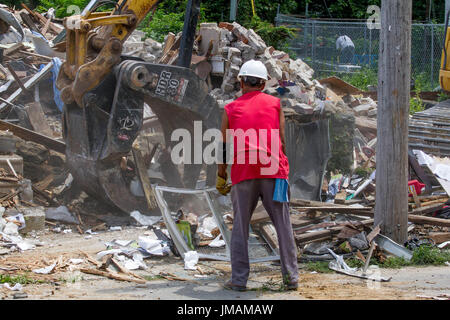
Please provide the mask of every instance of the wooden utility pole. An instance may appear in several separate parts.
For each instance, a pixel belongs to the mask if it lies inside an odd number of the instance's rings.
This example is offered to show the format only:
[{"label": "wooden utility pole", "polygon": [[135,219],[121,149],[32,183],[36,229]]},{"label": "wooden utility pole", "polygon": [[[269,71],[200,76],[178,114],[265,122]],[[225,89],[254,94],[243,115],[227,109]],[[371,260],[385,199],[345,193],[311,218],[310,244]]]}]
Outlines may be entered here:
[{"label": "wooden utility pole", "polygon": [[376,196],[375,215],[374,225],[381,223],[381,232],[402,245],[407,239],[408,205],[408,123],[410,92],[411,64],[411,34],[412,0],[382,0],[381,18],[378,91],[377,138]]}]

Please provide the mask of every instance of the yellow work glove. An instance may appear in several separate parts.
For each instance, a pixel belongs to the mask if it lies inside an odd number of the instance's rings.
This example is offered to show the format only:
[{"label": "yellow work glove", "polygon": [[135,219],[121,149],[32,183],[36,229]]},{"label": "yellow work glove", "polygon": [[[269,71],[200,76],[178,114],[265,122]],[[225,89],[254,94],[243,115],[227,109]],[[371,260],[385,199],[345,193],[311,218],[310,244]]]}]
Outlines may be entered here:
[{"label": "yellow work glove", "polygon": [[217,174],[216,184],[216,188],[220,194],[224,195],[225,196],[230,192],[232,184],[227,183],[227,176],[224,178],[218,175]]}]

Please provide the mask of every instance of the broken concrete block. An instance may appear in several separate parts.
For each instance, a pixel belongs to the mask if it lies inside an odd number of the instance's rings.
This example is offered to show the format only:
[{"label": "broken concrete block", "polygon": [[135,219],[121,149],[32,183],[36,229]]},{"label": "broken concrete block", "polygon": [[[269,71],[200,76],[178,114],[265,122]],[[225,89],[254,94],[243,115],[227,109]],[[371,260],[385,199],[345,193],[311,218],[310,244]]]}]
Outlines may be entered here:
[{"label": "broken concrete block", "polygon": [[326,92],[327,90],[319,81],[315,80],[313,81],[315,88],[315,90],[320,92],[320,94],[326,96]]},{"label": "broken concrete block", "polygon": [[298,102],[296,100],[292,99],[282,99],[281,102],[282,107],[285,108],[289,108],[293,109]]},{"label": "broken concrete block", "polygon": [[238,38],[238,40],[243,42],[243,43],[247,44],[249,40],[248,40],[247,36],[248,30],[240,25],[240,24],[239,24],[235,22],[232,23],[233,29],[230,31],[232,31],[234,35]]},{"label": "broken concrete block", "polygon": [[20,232],[24,234],[28,233],[32,231],[39,231],[44,229],[45,227],[45,216],[46,218],[45,212],[43,207],[35,207],[31,208],[23,208],[21,211],[24,217],[25,223],[25,228],[21,229]]},{"label": "broken concrete block", "polygon": [[207,23],[202,23],[200,24],[200,28],[218,28],[218,24],[215,22],[209,22]]},{"label": "broken concrete block", "polygon": [[278,80],[282,80],[282,72],[280,68],[277,67],[273,69],[269,72],[270,77]]},{"label": "broken concrete block", "polygon": [[234,47],[240,50],[244,62],[254,59],[256,56],[256,51],[250,46],[246,44],[241,41],[237,41],[239,42],[235,42]]},{"label": "broken concrete block", "polygon": [[369,111],[370,110],[374,108],[369,104],[362,104],[364,105],[360,105],[354,108],[353,109],[354,113],[359,116],[367,116]]},{"label": "broken concrete block", "polygon": [[218,55],[219,55],[226,59],[228,58],[228,54],[229,50],[231,47],[226,46],[224,47],[219,47],[218,51]]},{"label": "broken concrete block", "polygon": [[228,47],[227,58],[229,60],[230,60],[234,57],[239,57],[241,56],[241,52],[238,48],[230,47],[229,49]]},{"label": "broken concrete block", "polygon": [[216,23],[203,23],[200,25],[200,29],[201,41],[199,50],[201,55],[204,55],[208,50],[211,40],[213,44],[213,47],[211,53],[213,55],[217,54],[218,52],[219,43],[221,35],[221,29],[219,29]]},{"label": "broken concrete block", "polygon": [[140,56],[140,58],[147,62],[155,62],[156,60],[156,56],[152,54],[148,53],[141,53]]},{"label": "broken concrete block", "polygon": [[302,103],[297,103],[293,108],[293,110],[297,112],[299,114],[306,115],[310,115],[314,113],[314,108],[306,104]]},{"label": "broken concrete block", "polygon": [[145,46],[143,41],[133,41],[127,40],[123,45],[123,52],[125,53],[138,52],[145,51]]},{"label": "broken concrete block", "polygon": [[368,115],[368,117],[372,118],[376,118],[377,116],[377,108],[376,108],[369,110]]},{"label": "broken concrete block", "polygon": [[232,31],[234,27],[232,23],[224,22],[220,22],[218,26],[220,27],[218,28],[224,28],[230,31]]},{"label": "broken concrete block", "polygon": [[286,107],[283,107],[283,112],[285,117],[291,117],[297,115],[297,114],[294,109]]},{"label": "broken concrete block", "polygon": [[143,39],[145,36],[145,32],[136,29],[136,30],[133,31],[131,36],[136,38],[140,40],[139,41]]},{"label": "broken concrete block", "polygon": [[294,60],[290,59],[289,68],[291,70],[291,74],[295,75],[301,73],[303,78],[310,80],[311,80],[312,77],[315,71],[311,68],[305,63],[300,59]]},{"label": "broken concrete block", "polygon": [[233,58],[232,56],[231,63],[235,65],[240,66],[243,64],[242,61],[242,59],[240,57],[236,56],[234,56]]},{"label": "broken concrete block", "polygon": [[276,78],[274,79],[281,80],[282,78],[282,71],[278,66],[275,60],[274,59],[270,59],[264,62],[264,63],[271,78]]},{"label": "broken concrete block", "polygon": [[223,45],[228,45],[231,41],[233,38],[232,33],[226,29],[222,29],[224,28],[220,29],[220,43]]},{"label": "broken concrete block", "polygon": [[361,98],[360,100],[361,104],[367,104],[375,107],[378,105],[369,97],[365,98]]},{"label": "broken concrete block", "polygon": [[248,44],[253,48],[255,49],[256,54],[260,54],[264,52],[266,48],[266,44],[265,43],[262,39],[254,30],[250,29],[247,33],[246,36],[248,40]]},{"label": "broken concrete block", "polygon": [[266,48],[262,54],[258,57],[259,60],[264,63],[266,61],[272,59],[272,56],[270,52],[269,48]]},{"label": "broken concrete block", "polygon": [[232,66],[231,64],[228,70],[229,74],[230,75],[234,78],[238,76],[240,69],[241,68],[237,65],[232,64]]}]

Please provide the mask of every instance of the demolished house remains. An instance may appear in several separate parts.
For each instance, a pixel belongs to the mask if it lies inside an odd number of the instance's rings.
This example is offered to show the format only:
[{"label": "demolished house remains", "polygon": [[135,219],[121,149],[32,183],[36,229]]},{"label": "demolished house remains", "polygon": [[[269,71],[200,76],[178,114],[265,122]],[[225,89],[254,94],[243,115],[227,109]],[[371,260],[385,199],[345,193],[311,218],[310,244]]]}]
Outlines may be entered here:
[{"label": "demolished house remains", "polygon": [[[391,255],[410,260],[413,248],[424,243],[446,248],[450,242],[450,156],[450,105],[443,104],[415,114],[410,119],[410,153],[409,242],[398,244],[380,234],[379,226],[374,225],[377,112],[376,94],[361,91],[336,77],[315,80],[313,71],[302,59],[292,59],[289,54],[267,46],[258,34],[236,23],[202,23],[197,31],[190,68],[204,84],[204,101],[210,101],[210,111],[197,106],[185,113],[152,105],[153,100],[145,101],[142,127],[130,153],[122,159],[120,173],[126,184],[128,199],[119,199],[119,190],[97,198],[105,190],[80,180],[81,171],[89,171],[87,167],[73,170],[77,163],[68,163],[66,147],[73,151],[73,141],[64,142],[61,116],[64,111],[61,93],[56,84],[59,71],[66,57],[62,22],[50,14],[43,15],[24,6],[20,11],[1,6],[0,21],[9,27],[0,36],[0,252],[0,273],[19,268],[3,256],[15,251],[31,250],[43,244],[29,235],[44,230],[60,233],[75,231],[90,237],[98,233],[111,231],[119,225],[145,226],[150,234],[137,240],[111,242],[95,257],[83,253],[80,261],[57,261],[53,264],[36,266],[33,272],[46,274],[78,264],[82,265],[81,271],[118,280],[145,283],[145,279],[132,271],[147,268],[145,259],[169,254],[182,255],[188,268],[194,269],[197,259],[229,260],[229,247],[233,218],[230,200],[211,189],[211,169],[206,166],[175,166],[168,161],[171,130],[181,123],[205,120],[209,127],[218,128],[224,106],[240,95],[237,75],[244,62],[255,58],[263,62],[271,76],[263,92],[280,98],[286,121],[287,156],[290,162],[291,218],[300,261],[331,261],[330,269],[361,278],[371,278],[365,273],[370,259],[382,260]],[[181,36],[169,33],[162,44],[147,37],[142,31],[135,31],[123,45],[123,56],[159,65],[162,71],[166,65],[175,65],[179,56]],[[252,215],[250,244],[251,262],[279,260],[277,235],[261,202]],[[342,258],[355,257],[368,264],[361,270],[351,269]],[[388,281],[385,277],[371,280]]]}]

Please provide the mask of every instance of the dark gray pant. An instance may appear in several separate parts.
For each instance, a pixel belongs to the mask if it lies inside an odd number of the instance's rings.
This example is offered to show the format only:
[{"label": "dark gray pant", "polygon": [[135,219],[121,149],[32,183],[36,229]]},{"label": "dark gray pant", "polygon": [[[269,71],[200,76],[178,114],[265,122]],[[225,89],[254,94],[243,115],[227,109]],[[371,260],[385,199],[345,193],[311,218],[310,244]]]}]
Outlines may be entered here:
[{"label": "dark gray pant", "polygon": [[231,242],[231,247],[232,283],[236,285],[245,286],[247,282],[250,268],[248,250],[249,224],[253,213],[260,197],[264,207],[272,220],[278,236],[282,276],[290,283],[298,283],[297,250],[294,239],[292,227],[290,220],[289,207],[288,203],[281,203],[272,200],[276,179],[252,179],[250,180],[245,180],[233,186],[231,190],[231,195],[234,212],[234,217]]}]

